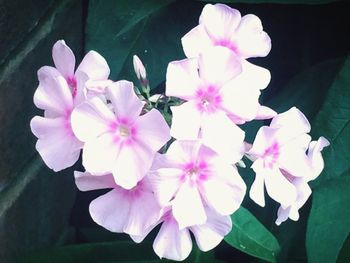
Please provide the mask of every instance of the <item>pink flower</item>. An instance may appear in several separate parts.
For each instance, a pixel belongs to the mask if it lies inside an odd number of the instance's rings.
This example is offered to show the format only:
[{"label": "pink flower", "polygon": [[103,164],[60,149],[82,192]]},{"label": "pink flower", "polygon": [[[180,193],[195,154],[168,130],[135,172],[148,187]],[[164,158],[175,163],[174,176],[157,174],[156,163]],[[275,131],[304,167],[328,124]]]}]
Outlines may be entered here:
[{"label": "pink flower", "polygon": [[31,129],[33,133],[38,139],[36,144],[36,148],[47,166],[55,171],[59,171],[71,166],[78,160],[82,144],[75,136],[72,130],[70,117],[74,107],[84,101],[86,97],[85,83],[89,80],[94,79],[107,79],[109,74],[109,68],[104,58],[94,51],[90,51],[83,59],[76,72],[74,72],[75,64],[75,58],[73,53],[63,40],[55,42],[52,53],[54,62],[56,67],[44,66],[38,70],[39,85],[34,95],[34,104],[40,109],[44,110],[45,117],[35,116],[31,121]]},{"label": "pink flower", "polygon": [[179,225],[180,229],[196,225],[203,224],[207,221],[207,215],[205,209],[205,205],[222,215],[229,215],[238,209],[244,198],[246,187],[236,168],[222,160],[219,155],[209,148],[196,141],[175,141],[171,145],[165,155],[158,155],[152,168],[153,171],[149,179],[154,188],[154,192],[160,204],[164,206],[170,203],[172,207],[172,213]]},{"label": "pink flower", "polygon": [[86,170],[94,174],[99,174],[112,173],[116,183],[126,189],[130,189],[136,186],[137,182],[143,178],[151,166],[155,153],[170,139],[169,128],[162,115],[157,110],[153,109],[145,114],[140,116],[144,103],[138,99],[133,89],[133,83],[126,81],[118,81],[107,87],[106,94],[108,100],[111,101],[112,110],[98,97],[93,98],[79,105],[72,113],[72,124],[73,130],[79,140],[85,142],[83,150],[83,164]]},{"label": "pink flower", "polygon": [[136,242],[141,242],[154,227],[159,224],[162,223],[161,227],[153,243],[153,249],[160,258],[165,258],[173,260],[182,261],[188,257],[192,249],[192,242],[190,232],[192,233],[200,250],[205,252],[210,250],[217,246],[223,239],[232,229],[232,224],[230,216],[223,216],[208,207],[204,207],[207,215],[207,219],[205,223],[184,228],[180,228],[170,208],[165,208],[165,212],[159,221],[148,229],[144,234],[139,236],[131,235],[131,238]]},{"label": "pink flower", "polygon": [[199,19],[199,25],[194,28],[182,38],[182,43],[185,54],[189,58],[196,57],[201,53],[205,51],[212,46],[223,46],[233,51],[238,56],[242,58],[257,57],[262,57],[267,56],[271,48],[271,39],[263,29],[260,19],[256,15],[249,14],[242,17],[239,11],[223,4],[207,4],[203,9]]},{"label": "pink flower", "polygon": [[173,115],[171,130],[171,134],[174,138],[184,140],[196,140],[200,134],[204,144],[210,147],[229,158],[233,162],[237,162],[242,156],[242,145],[244,137],[244,132],[233,123],[241,123],[256,118],[261,107],[258,101],[260,94],[260,90],[265,88],[268,84],[270,80],[270,74],[268,70],[254,65],[246,61],[240,62],[231,50],[221,47],[214,47],[199,55],[198,59],[186,59],[169,63],[167,71],[166,91],[166,95],[178,97],[186,101],[185,103],[180,106],[171,108]]},{"label": "pink flower", "polygon": [[309,178],[312,174],[312,166],[309,158],[305,153],[308,147],[311,137],[307,134],[310,130],[310,125],[304,114],[294,107],[283,113],[278,115],[272,119],[270,126],[264,126],[260,128],[257,134],[252,147],[248,153],[254,161],[252,167],[256,174],[256,178],[251,187],[250,196],[256,203],[262,206],[265,206],[264,191],[264,184],[270,197],[280,203],[283,208],[286,208],[293,204],[297,198],[297,188],[293,181],[298,182],[299,178]]},{"label": "pink flower", "polygon": [[291,183],[295,186],[297,194],[296,200],[289,206],[285,208],[280,206],[278,210],[278,217],[275,224],[279,225],[285,221],[289,218],[295,221],[299,220],[299,209],[305,204],[312,192],[311,188],[309,187],[308,182],[315,179],[319,176],[322,171],[324,167],[324,163],[321,152],[325,146],[326,148],[329,144],[328,140],[321,136],[317,141],[313,141],[309,144],[308,151],[307,155],[310,161],[312,170],[311,174],[301,177],[294,177],[288,173],[287,177],[291,180]]},{"label": "pink flower", "polygon": [[55,171],[59,171],[73,165],[78,160],[82,144],[75,136],[72,130],[70,122],[71,113],[74,107],[74,100],[71,91],[63,77],[59,75],[54,76],[54,75],[47,74],[47,71],[51,71],[51,69],[47,67],[43,67],[38,72],[39,84],[34,101],[38,108],[45,110],[45,117],[36,116],[32,119],[30,124],[32,132],[38,139],[36,144],[36,148],[46,165]]},{"label": "pink flower", "polygon": [[87,173],[75,172],[75,182],[80,191],[86,191],[111,188],[112,190],[92,201],[89,208],[90,214],[92,218],[96,223],[113,232],[122,233],[138,236],[143,235],[149,228],[157,223],[161,215],[161,208],[158,204],[147,181],[147,177],[138,182],[136,186],[129,190],[124,189],[115,184],[114,178],[112,174],[107,174],[98,176]]},{"label": "pink flower", "polygon": [[66,44],[64,40],[60,40],[55,43],[52,51],[52,55],[55,66],[57,70],[66,80],[68,84],[72,91],[73,97],[76,92],[77,86],[79,79],[78,75],[80,71],[87,75],[88,80],[100,81],[104,81],[108,79],[110,72],[110,70],[106,61],[102,56],[95,51],[89,51],[85,56],[75,71],[75,63],[76,65],[75,57],[72,51]]}]

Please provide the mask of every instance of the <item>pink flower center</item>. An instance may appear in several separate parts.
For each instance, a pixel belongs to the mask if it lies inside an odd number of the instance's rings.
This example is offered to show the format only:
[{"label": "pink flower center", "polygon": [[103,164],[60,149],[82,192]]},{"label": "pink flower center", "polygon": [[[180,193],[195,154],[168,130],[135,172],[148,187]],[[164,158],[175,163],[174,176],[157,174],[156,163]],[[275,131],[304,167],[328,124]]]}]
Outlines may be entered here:
[{"label": "pink flower center", "polygon": [[201,88],[196,91],[196,99],[197,103],[196,104],[199,111],[204,112],[209,112],[211,113],[216,111],[220,106],[222,99],[219,93],[219,90],[213,86],[209,86],[205,88]]},{"label": "pink flower center", "polygon": [[77,93],[77,81],[75,77],[76,76],[71,76],[66,79],[67,83],[70,88],[71,89],[73,98],[75,98]]},{"label": "pink flower center", "polygon": [[227,39],[220,39],[222,40],[218,40],[213,44],[217,46],[222,46],[228,48],[232,51],[237,54],[238,53],[238,49],[236,45],[231,40]]},{"label": "pink flower center", "polygon": [[201,162],[191,162],[184,165],[183,170],[183,174],[180,178],[181,181],[185,181],[188,180],[192,186],[193,185],[194,185],[202,182],[208,179],[209,172],[207,163],[203,161],[199,161]]},{"label": "pink flower center", "polygon": [[122,118],[124,119],[118,119],[117,121],[110,124],[110,131],[115,134],[114,135],[114,140],[117,144],[117,142],[122,142],[127,144],[131,144],[136,138],[137,133],[137,129],[135,125],[133,125],[128,119]]},{"label": "pink flower center", "polygon": [[275,163],[276,163],[277,159],[279,156],[279,150],[280,148],[278,143],[276,142],[274,142],[271,146],[266,149],[263,155],[264,161],[264,167],[272,168]]}]

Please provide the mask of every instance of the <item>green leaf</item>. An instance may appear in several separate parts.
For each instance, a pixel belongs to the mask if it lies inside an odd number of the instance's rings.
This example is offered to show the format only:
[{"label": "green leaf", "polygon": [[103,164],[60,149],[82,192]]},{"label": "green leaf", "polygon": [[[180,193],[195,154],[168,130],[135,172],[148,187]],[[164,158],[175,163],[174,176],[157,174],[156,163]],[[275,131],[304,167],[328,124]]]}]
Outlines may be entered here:
[{"label": "green leaf", "polygon": [[112,0],[91,0],[89,3],[89,10],[86,29],[86,50],[92,49],[97,51],[105,57],[110,65],[112,78],[117,79],[125,79],[132,80],[138,83],[133,68],[132,58],[134,54],[138,55],[145,65],[151,88],[154,88],[165,80],[167,66],[170,61],[185,58],[182,50],[181,41],[181,37],[190,30],[193,25],[198,22],[198,14],[195,12],[188,14],[188,12],[183,12],[185,5],[191,7],[191,2],[187,3],[181,2],[171,3],[175,0],[139,0],[135,1],[125,0],[116,1]]},{"label": "green leaf", "polygon": [[329,179],[340,176],[350,169],[350,99],[350,56],[348,56],[327,94],[326,99],[323,104],[312,125],[312,132],[314,137],[323,136],[327,138],[330,142],[330,146],[326,148],[323,155],[325,163],[325,168],[322,174],[318,178],[316,182],[320,183]]},{"label": "green leaf", "polygon": [[266,104],[278,112],[283,112],[294,106],[298,107],[308,118],[310,120],[312,120],[321,107],[329,88],[336,77],[345,59],[336,59],[334,60],[328,60],[311,67],[292,78],[282,90],[271,99],[266,102]]},{"label": "green leaf", "polygon": [[[108,242],[92,243],[66,246],[44,250],[37,251],[30,254],[19,257],[17,262],[24,263],[91,263],[104,262],[104,263],[111,262],[132,262],[136,263],[151,262],[175,262],[173,261],[164,259],[160,260],[153,250],[152,243],[145,241],[140,244],[137,244],[131,241],[117,241],[115,242]],[[194,247],[188,258],[182,262],[189,263],[214,263],[220,261],[216,261],[213,251],[207,252],[201,252],[198,248]]]},{"label": "green leaf", "polygon": [[233,224],[232,231],[225,237],[225,241],[232,246],[248,254],[270,262],[276,262],[276,258],[279,252],[280,247],[278,242],[271,232],[270,232],[245,208],[242,207],[238,210],[231,216]]},{"label": "green leaf", "polygon": [[282,4],[325,4],[335,2],[338,0],[218,0],[198,0],[201,1],[205,2],[222,3],[235,3],[254,4],[271,3]]},{"label": "green leaf", "polygon": [[308,257],[308,262],[313,263],[313,262],[322,263],[335,262],[344,242],[349,234],[350,230],[350,196],[349,192],[350,186],[350,169],[342,177],[335,178],[316,187],[313,193],[313,203],[308,223],[306,245]]}]

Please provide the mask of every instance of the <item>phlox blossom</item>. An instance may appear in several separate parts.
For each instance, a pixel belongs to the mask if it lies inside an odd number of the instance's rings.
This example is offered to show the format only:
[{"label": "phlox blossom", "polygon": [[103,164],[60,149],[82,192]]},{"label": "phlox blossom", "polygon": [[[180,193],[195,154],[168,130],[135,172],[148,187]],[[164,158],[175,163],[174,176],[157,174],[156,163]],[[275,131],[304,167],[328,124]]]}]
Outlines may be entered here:
[{"label": "phlox blossom", "polygon": [[195,57],[209,48],[213,46],[222,46],[231,50],[239,57],[244,59],[251,57],[262,57],[267,56],[271,48],[271,40],[267,33],[263,31],[262,23],[256,15],[249,14],[242,17],[239,11],[223,4],[207,4],[203,9],[199,19],[199,25],[194,28],[182,38],[182,43],[185,54],[188,58]]},{"label": "phlox blossom", "polygon": [[[153,228],[160,224],[162,224],[153,244],[153,248],[155,252],[159,257],[179,261],[185,260],[189,255],[192,249],[192,242],[190,233],[192,233],[200,250],[205,252],[215,248],[232,229],[232,222],[230,216],[223,216],[208,207],[204,207],[207,218],[206,222],[204,223],[184,228],[179,228],[178,222],[176,220],[170,207],[166,207],[162,211],[162,215],[160,219],[143,234],[138,236],[130,235],[135,242],[141,242]],[[187,211],[191,214],[191,209]]]},{"label": "phlox blossom", "polygon": [[234,53],[228,49],[221,47],[214,47],[201,54],[197,58],[180,60],[169,63],[167,70],[166,83],[166,95],[171,96],[178,97],[186,101],[182,105],[171,107],[173,115],[171,130],[171,134],[174,138],[184,140],[194,140],[201,136],[203,143],[230,159],[233,162],[237,162],[243,155],[242,148],[244,133],[235,123],[240,123],[253,119],[257,116],[260,106],[258,101],[260,94],[260,90],[265,88],[268,84],[270,80],[270,74],[268,70],[254,65],[246,61],[240,62]]},{"label": "phlox blossom", "polygon": [[82,144],[75,136],[72,130],[70,118],[74,107],[84,101],[86,97],[85,84],[88,80],[95,79],[107,79],[109,74],[109,68],[103,57],[94,51],[90,51],[83,59],[76,72],[74,72],[75,64],[75,58],[73,53],[63,40],[56,42],[53,47],[52,54],[56,68],[49,66],[44,66],[38,70],[39,85],[34,95],[34,104],[40,109],[44,110],[45,117],[35,116],[31,121],[31,129],[33,133],[38,139],[36,144],[36,148],[47,166],[55,171],[59,171],[71,166],[78,160]]},{"label": "phlox blossom", "polygon": [[265,202],[264,195],[264,184],[266,187],[267,192],[271,198],[280,203],[283,208],[287,208],[297,200],[297,189],[293,182],[297,183],[300,178],[309,178],[312,174],[312,168],[310,160],[306,153],[311,137],[307,134],[310,130],[310,125],[304,114],[294,107],[287,111],[278,115],[272,119],[270,126],[264,126],[260,128],[257,134],[252,147],[248,153],[254,161],[252,167],[256,174],[256,178],[251,187],[250,196],[257,204],[264,206]]},{"label": "phlox blossom", "polygon": [[152,226],[157,223],[161,216],[161,208],[155,198],[151,188],[147,181],[147,177],[140,181],[131,189],[127,190],[117,185],[115,182],[112,174],[108,174],[96,176],[89,173],[75,172],[75,181],[79,190],[84,191],[103,189],[112,189],[105,194],[97,198],[90,203],[89,210],[92,219],[98,224],[110,231],[120,233],[125,233],[138,236],[142,235]]},{"label": "phlox blossom", "polygon": [[323,148],[328,146],[329,144],[328,140],[321,136],[317,141],[310,142],[307,152],[307,155],[310,161],[311,168],[312,170],[311,174],[301,177],[294,177],[288,174],[287,176],[296,189],[297,195],[296,201],[289,206],[285,208],[280,206],[278,210],[276,224],[279,225],[283,222],[289,218],[295,221],[299,220],[299,209],[305,204],[312,192],[308,182],[315,179],[319,176],[322,171],[324,167],[324,163],[321,152]]},{"label": "phlox blossom", "polygon": [[207,215],[205,209],[206,205],[221,215],[230,215],[239,208],[244,197],[246,189],[246,185],[238,173],[236,167],[226,162],[215,152],[198,141],[174,141],[170,146],[166,154],[162,155],[158,155],[152,167],[152,174],[149,179],[154,188],[154,192],[161,205],[164,206],[170,203],[172,207],[172,213],[178,224],[181,229],[200,224],[204,224],[207,220]]},{"label": "phlox blossom", "polygon": [[145,176],[152,164],[153,158],[155,154],[170,138],[169,128],[163,117],[159,111],[154,109],[140,116],[144,104],[135,94],[132,83],[127,81],[118,81],[108,86],[106,90],[106,96],[112,105],[108,105],[98,97],[90,99],[76,107],[72,114],[72,124],[73,130],[79,140],[85,143],[83,150],[83,164],[86,170],[91,173],[96,174],[112,173],[117,184],[127,189],[131,189]]}]

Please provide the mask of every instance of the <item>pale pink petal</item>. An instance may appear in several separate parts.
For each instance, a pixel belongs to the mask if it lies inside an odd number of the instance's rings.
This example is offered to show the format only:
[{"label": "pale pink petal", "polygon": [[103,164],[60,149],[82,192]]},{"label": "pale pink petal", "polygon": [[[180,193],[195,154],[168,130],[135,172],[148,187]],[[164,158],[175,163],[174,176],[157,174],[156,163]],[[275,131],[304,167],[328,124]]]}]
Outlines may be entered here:
[{"label": "pale pink petal", "polygon": [[203,52],[207,49],[211,47],[213,43],[206,31],[204,25],[200,24],[194,28],[190,31],[184,36],[181,39],[182,44],[185,55],[189,58],[193,58],[198,56],[198,54]]},{"label": "pale pink petal", "polygon": [[255,118],[255,119],[260,120],[270,119],[276,116],[277,114],[277,112],[276,112],[270,108],[265,106],[260,105],[259,109],[258,107],[258,112]]},{"label": "pale pink petal", "polygon": [[313,171],[312,176],[308,179],[310,180],[314,180],[322,171],[324,167],[324,162],[321,153],[321,152],[325,146],[326,147],[330,145],[329,141],[325,138],[321,137],[316,141],[311,142],[308,151],[308,157],[310,158],[311,164]]},{"label": "pale pink petal", "polygon": [[273,199],[281,204],[285,208],[294,203],[297,197],[296,189],[294,185],[286,179],[284,175],[280,171],[278,168],[269,169],[263,168],[255,173],[261,173],[265,180],[266,189],[269,196]]},{"label": "pale pink petal", "polygon": [[142,62],[138,56],[136,55],[134,55],[133,58],[133,63],[135,74],[136,72],[137,77],[140,81],[145,80],[147,77],[145,68]]},{"label": "pale pink petal", "polygon": [[231,80],[241,73],[242,67],[240,61],[232,51],[223,47],[217,46],[206,50],[205,53],[201,53],[198,58],[199,70],[200,79],[204,80],[206,85],[213,85],[218,88],[220,88],[227,82]]},{"label": "pale pink petal", "polygon": [[189,230],[185,228],[180,230],[178,224],[173,220],[164,222],[161,227],[157,236],[153,244],[153,248],[156,254],[161,258],[165,258],[173,260],[182,261],[188,257],[192,249],[192,242]]},{"label": "pale pink petal", "polygon": [[131,120],[135,120],[140,114],[143,107],[146,104],[140,100],[134,92],[133,83],[125,80],[121,80],[113,83],[107,87],[106,92],[107,98],[110,99],[113,105],[116,116],[120,119],[127,118]]},{"label": "pale pink petal", "polygon": [[310,187],[304,179],[305,178],[296,178],[293,182],[293,183],[297,189],[297,199],[294,205],[297,209],[297,210],[303,206],[311,195],[312,191]]},{"label": "pale pink petal", "polygon": [[304,149],[300,147],[292,141],[287,145],[281,147],[277,162],[279,167],[287,172],[291,175],[297,177],[311,176],[312,170],[311,164],[309,159],[305,153]]},{"label": "pale pink petal", "polygon": [[244,120],[249,121],[253,119],[257,116],[260,106],[259,102],[260,90],[265,88],[270,81],[270,72],[266,69],[252,64],[246,61],[242,61],[242,73],[233,79],[223,87],[221,91],[223,99],[222,104],[225,110],[230,114],[232,114]]},{"label": "pale pink petal", "polygon": [[290,137],[295,137],[303,133],[309,133],[311,129],[310,123],[309,122],[305,116],[300,110],[295,107],[293,107],[287,111],[280,114],[279,114],[273,118],[271,122],[270,127],[279,128],[286,127],[289,131]]},{"label": "pale pink petal", "polygon": [[137,192],[139,189],[135,189],[136,192],[129,194],[129,198],[132,200],[129,215],[128,213],[129,218],[127,223],[124,228],[124,232],[130,235],[139,236],[146,232],[152,226],[160,219],[161,209],[156,200],[152,192],[140,190],[142,192]]},{"label": "pale pink petal", "polygon": [[211,148],[218,153],[230,163],[235,163],[239,161],[242,157],[244,153],[244,148],[243,144],[245,133],[237,126],[222,112],[217,112],[217,113],[208,115],[203,119],[202,128],[202,138],[203,144]]},{"label": "pale pink petal", "polygon": [[204,224],[190,227],[190,229],[193,233],[196,240],[197,246],[198,244],[199,249],[205,252],[210,250],[216,247],[231,230],[232,228],[232,222],[230,216],[223,216],[210,209],[206,209],[206,213],[208,217],[207,222]]},{"label": "pale pink petal", "polygon": [[114,122],[115,118],[114,114],[110,111],[106,104],[99,98],[93,98],[76,107],[72,113],[71,117],[72,127],[75,134],[80,140],[85,142],[97,137],[106,132],[110,131],[110,125]]},{"label": "pale pink petal", "polygon": [[76,72],[76,81],[77,85],[76,90],[74,96],[74,103],[76,106],[82,103],[83,102],[87,99],[87,94],[86,83],[87,83],[89,79],[88,75],[83,72]]},{"label": "pale pink petal", "polygon": [[288,207],[284,209],[282,206],[280,206],[277,212],[277,218],[275,222],[278,226],[282,223],[287,220],[290,214],[291,206]]},{"label": "pale pink petal", "polygon": [[38,139],[36,144],[36,148],[47,166],[57,172],[73,165],[78,160],[82,143],[76,139],[71,130],[69,122],[64,118],[59,118],[51,119],[35,116],[31,121],[30,125],[33,133]]},{"label": "pale pink petal", "polygon": [[81,71],[88,75],[90,79],[97,80],[103,80],[108,79],[109,73],[110,75],[110,70],[106,61],[100,54],[95,51],[89,51],[85,56],[82,61],[78,67],[76,71]]},{"label": "pale pink petal", "polygon": [[170,107],[173,115],[172,119],[172,123],[170,132],[171,136],[177,139],[186,140],[196,140],[198,137],[200,127],[202,119],[201,113],[197,110],[194,102],[186,102],[180,106],[176,106]]},{"label": "pale pink petal", "polygon": [[48,110],[62,116],[63,115],[69,114],[73,107],[73,99],[71,91],[68,86],[67,83],[63,77],[57,74],[57,71],[50,67],[45,66],[39,69],[38,71],[39,85],[34,95],[34,102],[37,107],[44,110]]},{"label": "pale pink petal", "polygon": [[269,127],[267,126],[262,126],[258,131],[254,140],[252,148],[249,150],[248,154],[254,156],[262,156],[266,153],[265,152],[273,143],[277,142],[276,139],[276,135],[278,134],[279,130],[276,128]]},{"label": "pale pink petal", "polygon": [[167,68],[166,79],[166,96],[173,96],[181,98],[187,100],[195,95],[195,92],[198,87],[200,83],[198,72],[198,66],[197,59],[182,59],[184,60],[174,61],[169,63]]},{"label": "pale pink petal", "polygon": [[65,79],[69,79],[73,77],[74,77],[75,59],[75,57],[72,51],[66,44],[64,40],[58,40],[54,45],[52,51],[52,55],[55,66],[59,72],[63,75]]},{"label": "pale pink petal", "polygon": [[82,160],[84,168],[89,172],[95,174],[102,174],[111,173],[116,162],[119,152],[119,143],[114,140],[113,134],[109,133],[105,133],[97,138],[92,139],[85,143],[83,151],[83,160]]},{"label": "pale pink petal", "polygon": [[150,170],[155,153],[151,150],[143,145],[135,143],[129,145],[125,143],[120,147],[118,155],[114,163],[113,168],[113,174],[116,184],[117,184],[126,189],[130,189],[134,187],[146,174]]},{"label": "pale pink petal", "polygon": [[150,181],[156,198],[161,206],[165,206],[175,195],[175,194],[180,187],[180,176],[182,175],[182,171],[180,169],[172,168],[161,168],[150,174],[149,173],[148,178]]},{"label": "pale pink petal", "polygon": [[137,135],[142,142],[149,148],[155,152],[165,145],[171,138],[170,133],[170,129],[163,116],[158,110],[152,109],[152,110],[143,115],[138,118],[136,122],[137,130]]},{"label": "pale pink petal", "polygon": [[92,173],[84,172],[74,171],[75,182],[77,187],[80,191],[86,191],[102,189],[111,188],[115,188],[116,186],[114,179],[112,174],[101,175],[99,176],[90,174]]},{"label": "pale pink petal", "polygon": [[[239,186],[238,187],[229,184],[223,181],[215,179],[215,176],[213,179],[209,179],[202,184],[201,192],[206,201],[209,206],[217,212],[222,215],[229,215],[236,211],[240,206],[243,200],[245,192],[241,190]],[[233,168],[232,170],[232,176],[234,173]],[[240,194],[237,193],[237,189],[238,191]]]},{"label": "pale pink petal", "polygon": [[229,39],[231,35],[232,35],[239,24],[241,19],[240,11],[233,9],[226,5],[222,4],[217,4],[213,5],[208,3],[203,9],[199,19],[199,23],[204,25],[207,32],[214,41],[217,42],[221,40]]},{"label": "pale pink petal", "polygon": [[258,159],[253,163],[252,168],[255,171],[256,175],[254,181],[251,186],[249,194],[250,198],[257,204],[263,207],[265,206],[264,187],[264,174],[263,174],[259,172],[263,164],[261,159]]},{"label": "pale pink petal", "polygon": [[[198,152],[201,148],[201,143],[197,140],[190,141],[180,140],[175,140],[170,146],[167,151],[167,156],[171,157],[172,161],[173,159],[172,167],[177,167],[173,165],[177,162],[183,164],[196,159],[198,158]],[[178,167],[182,168],[182,166]]]},{"label": "pale pink petal", "polygon": [[257,16],[250,14],[243,16],[238,27],[236,31],[233,39],[237,46],[237,53],[244,58],[255,57],[263,57],[267,56],[271,49],[271,40],[267,33],[263,31],[261,20]]},{"label": "pale pink petal", "polygon": [[176,196],[172,202],[172,208],[174,217],[178,223],[181,230],[186,227],[205,223],[207,219],[205,211],[203,205],[201,197],[196,186],[192,185],[188,182],[182,183],[182,185],[176,195]]},{"label": "pale pink petal", "polygon": [[91,202],[89,208],[90,214],[93,220],[98,224],[110,231],[120,233],[124,232],[124,228],[128,221],[131,207],[130,201],[125,194],[124,190],[116,188],[101,196],[97,198]]}]

